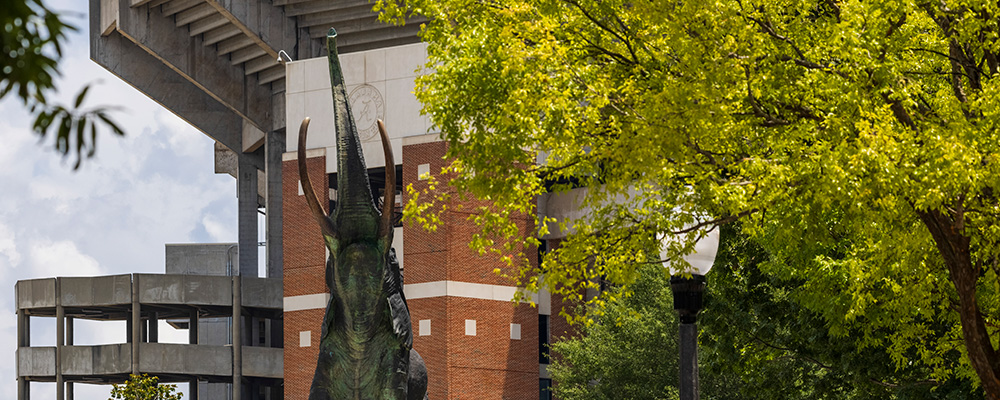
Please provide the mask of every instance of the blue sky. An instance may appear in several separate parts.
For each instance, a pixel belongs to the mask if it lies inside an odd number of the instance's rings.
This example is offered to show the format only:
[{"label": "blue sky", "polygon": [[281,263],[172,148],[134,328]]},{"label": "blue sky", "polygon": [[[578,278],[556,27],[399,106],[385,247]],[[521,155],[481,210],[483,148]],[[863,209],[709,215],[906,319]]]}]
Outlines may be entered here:
[{"label": "blue sky", "polygon": [[[16,323],[13,290],[16,280],[60,276],[87,276],[136,272],[163,273],[165,243],[232,242],[236,240],[236,189],[233,177],[213,174],[213,141],[88,59],[87,1],[46,1],[52,9],[71,12],[69,22],[81,29],[70,37],[61,65],[58,101],[68,104],[83,85],[93,83],[86,105],[112,105],[126,108],[113,116],[127,133],[125,138],[99,134],[97,156],[84,162],[80,170],[72,171],[72,157],[64,160],[51,150],[51,142],[42,143],[30,132],[30,117],[13,96],[0,102],[0,264],[0,286],[8,294],[0,297],[0,398],[16,398],[15,353]],[[124,342],[124,324],[77,322],[76,344]],[[54,322],[36,318],[32,322],[32,345],[54,346]],[[77,399],[106,399],[110,388],[105,386],[77,385]],[[54,385],[33,384],[33,399],[53,399]],[[185,341],[187,332],[161,328],[161,341]]]}]

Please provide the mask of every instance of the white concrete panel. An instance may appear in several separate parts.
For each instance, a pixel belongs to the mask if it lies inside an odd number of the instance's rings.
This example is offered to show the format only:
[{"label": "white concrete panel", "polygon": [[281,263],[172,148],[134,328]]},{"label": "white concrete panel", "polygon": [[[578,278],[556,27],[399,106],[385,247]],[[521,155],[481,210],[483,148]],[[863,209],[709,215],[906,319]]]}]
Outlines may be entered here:
[{"label": "white concrete panel", "polygon": [[[326,155],[326,148],[319,148],[317,149],[308,149],[306,152],[306,158],[312,158],[324,156]],[[293,161],[298,159],[297,149],[293,149],[282,154],[282,161]]]},{"label": "white concrete panel", "polygon": [[[363,150],[366,164],[368,168],[376,168],[385,166],[385,159],[383,147],[380,140],[361,143]],[[402,153],[402,139],[400,138],[390,140],[390,147],[393,152],[394,158]],[[395,160],[395,164],[400,164],[399,160]]]},{"label": "white concrete panel", "polygon": [[301,180],[299,180],[298,183],[298,195],[302,196],[303,194],[304,196],[304,192]]},{"label": "white concrete panel", "polygon": [[447,295],[456,297],[460,297],[482,299],[493,300],[493,291],[492,285],[470,283],[454,281],[448,281],[447,286]]},{"label": "white concrete panel", "polygon": [[425,319],[423,320],[419,320],[418,325],[418,336],[427,336],[431,335],[431,319]]},{"label": "white concrete panel", "polygon": [[[384,158],[384,154],[381,141],[362,142],[362,151],[364,152],[365,162],[368,168],[376,168],[385,166]],[[395,159],[397,165],[402,163],[400,156],[402,152],[403,143],[402,139],[391,139],[390,143]],[[328,157],[326,160],[326,173],[337,173],[337,161],[335,157]],[[326,147],[327,154],[336,154],[336,147]]]},{"label": "white concrete panel", "polygon": [[332,156],[325,158],[326,168],[326,173],[337,173],[337,160],[336,155],[338,154],[335,146],[331,146],[326,148],[326,153]]},{"label": "white concrete panel", "polygon": [[521,340],[521,325],[512,323],[510,325],[510,336],[512,340]]},{"label": "white concrete panel", "polygon": [[358,52],[340,55],[340,61],[344,76],[345,84],[348,86],[361,84],[366,82],[365,77],[365,52]]},{"label": "white concrete panel", "polygon": [[476,336],[477,332],[477,324],[476,320],[465,320],[465,334],[468,336]]},{"label": "white concrete panel", "polygon": [[404,146],[428,143],[432,143],[441,141],[440,134],[439,132],[432,132],[432,133],[416,136],[408,136],[404,138]]},{"label": "white concrete panel", "polygon": [[299,343],[300,347],[311,347],[311,331],[300,331],[299,334]]},{"label": "white concrete panel", "polygon": [[386,78],[386,49],[378,49],[369,51],[363,52],[365,59],[365,82],[373,82],[384,81]]},{"label": "white concrete panel", "polygon": [[284,304],[283,308],[284,312],[289,312],[302,310],[319,309],[325,309],[331,297],[329,293],[321,293],[317,294],[284,297]]},{"label": "white concrete panel", "polygon": [[417,136],[428,134],[429,118],[420,114],[422,105],[416,98],[414,93],[415,83],[413,77],[404,78],[385,81],[385,87],[384,91],[386,106],[386,126],[393,137]]},{"label": "white concrete panel", "polygon": [[386,66],[385,79],[393,79],[417,76],[417,69],[421,69],[426,62],[426,43],[417,43],[409,45],[399,46],[386,49]]},{"label": "white concrete panel", "polygon": [[404,293],[407,299],[416,299],[437,297],[441,297],[447,295],[447,281],[437,281],[431,282],[404,285]]},{"label": "white concrete panel", "polygon": [[325,57],[318,57],[302,61],[303,74],[304,78],[304,91],[322,89],[328,89],[332,87],[330,79],[328,59]]},{"label": "white concrete panel", "polygon": [[303,92],[297,93],[287,93],[285,97],[286,99],[286,121],[288,121],[286,132],[286,150],[293,151],[297,150],[298,138],[298,129],[304,117],[304,112],[305,96]]},{"label": "white concrete panel", "polygon": [[386,120],[391,111],[387,108],[385,82],[380,81],[361,85],[351,85],[346,87],[353,117],[357,127],[360,139],[364,142],[378,140],[379,136],[376,120],[383,119],[386,123],[387,132],[390,138],[401,137],[399,127],[393,128]]},{"label": "white concrete panel", "polygon": [[547,289],[543,288],[538,291],[538,299],[537,303],[538,307],[538,313],[541,315],[551,315],[551,293]]},{"label": "white concrete panel", "polygon": [[[335,145],[335,135],[332,91],[328,90],[316,90],[304,92],[303,117],[307,117],[311,118],[308,137],[307,148],[331,147]],[[289,131],[295,131],[295,135],[299,134],[296,122]]]},{"label": "white concrete panel", "polygon": [[303,61],[297,61],[295,62],[290,62],[285,64],[286,70],[286,93],[290,94],[293,93],[298,93],[304,91]]},{"label": "white concrete panel", "polygon": [[492,288],[493,300],[502,301],[511,301],[514,297],[517,292],[518,288],[509,286],[497,286],[493,285]]},{"label": "white concrete panel", "polygon": [[[408,299],[414,299],[449,296],[509,302],[520,289],[516,287],[473,283],[456,281],[435,281],[422,283],[404,285],[404,293]],[[530,301],[537,303],[538,295],[533,293],[526,293],[525,302]]]}]

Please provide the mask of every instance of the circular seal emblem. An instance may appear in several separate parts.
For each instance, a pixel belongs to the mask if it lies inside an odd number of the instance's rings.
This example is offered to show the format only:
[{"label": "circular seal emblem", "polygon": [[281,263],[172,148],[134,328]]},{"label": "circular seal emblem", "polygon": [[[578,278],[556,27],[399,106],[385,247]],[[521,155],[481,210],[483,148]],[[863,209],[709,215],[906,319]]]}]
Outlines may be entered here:
[{"label": "circular seal emblem", "polygon": [[366,141],[375,137],[378,133],[377,120],[384,119],[384,101],[379,91],[374,87],[368,84],[364,84],[354,88],[348,97],[351,109],[358,131],[359,136],[362,141]]}]

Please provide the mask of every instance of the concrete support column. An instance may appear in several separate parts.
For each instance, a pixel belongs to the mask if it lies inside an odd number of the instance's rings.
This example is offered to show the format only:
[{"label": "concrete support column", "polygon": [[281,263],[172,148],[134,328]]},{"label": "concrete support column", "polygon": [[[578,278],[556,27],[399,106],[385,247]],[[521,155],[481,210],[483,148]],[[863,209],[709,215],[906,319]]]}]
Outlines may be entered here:
[{"label": "concrete support column", "polygon": [[241,276],[236,276],[232,278],[233,305],[232,330],[233,373],[232,396],[232,400],[238,400],[242,399],[242,327],[241,321],[242,317],[241,300]]},{"label": "concrete support column", "polygon": [[55,363],[56,395],[56,400],[65,400],[64,383],[62,371],[62,355],[65,339],[65,312],[61,300],[61,278],[55,278],[55,293],[56,315],[56,340]]},{"label": "concrete support column", "polygon": [[[199,319],[198,310],[196,309],[190,312],[189,317],[189,344],[198,344],[198,329]],[[198,400],[199,394],[198,395],[199,385],[197,377],[189,382],[189,400]]]},{"label": "concrete support column", "polygon": [[[282,155],[285,150],[285,134],[283,130],[268,132],[265,144],[266,199],[266,240],[267,278],[283,279],[283,262],[282,187]],[[265,322],[266,347],[283,347],[283,320],[270,319]]]},{"label": "concrete support column", "polygon": [[132,353],[131,362],[131,374],[139,375],[139,350],[141,339],[141,328],[142,324],[141,317],[141,312],[139,300],[139,276],[133,273],[132,287],[131,327],[131,349]]},{"label": "concrete support column", "polygon": [[237,189],[238,203],[238,235],[239,257],[238,275],[249,276],[257,276],[258,264],[258,239],[257,235],[258,201],[257,167],[251,158],[256,156],[254,154],[240,153],[238,157]]},{"label": "concrete support column", "polygon": [[[21,352],[20,348],[30,346],[30,318],[24,310],[19,309],[17,312],[17,342],[18,352]],[[17,400],[28,400],[30,396],[30,384],[21,374],[19,369],[20,365],[19,361],[16,362],[17,380]],[[16,358],[19,360],[19,356]]]},{"label": "concrete support column", "polygon": [[[18,349],[16,355],[17,362],[16,363],[17,387],[17,400],[30,400],[30,382],[21,375],[19,358],[20,348],[30,347],[30,317],[25,310],[18,308],[16,313],[17,321],[17,326],[16,337]],[[18,283],[15,287],[15,304],[20,299],[19,292],[20,285]]]},{"label": "concrete support column", "polygon": [[[65,328],[65,341],[67,346],[74,346],[74,319],[71,317],[66,317]],[[74,400],[74,386],[72,382],[65,382],[66,387],[65,392],[67,400]]]},{"label": "concrete support column", "polygon": [[189,344],[198,344],[198,329],[199,319],[198,310],[192,310],[189,315]]},{"label": "concrete support column", "polygon": [[260,323],[260,319],[252,317],[247,317],[247,323],[249,326],[248,332],[249,338],[247,345],[250,346],[260,346],[259,339],[261,334]]},{"label": "concrete support column", "polygon": [[156,312],[151,312],[148,321],[148,342],[154,343],[158,343],[158,316]]},{"label": "concrete support column", "polygon": [[285,135],[283,131],[274,131],[267,134],[265,145],[265,161],[266,183],[265,199],[266,203],[266,268],[268,278],[281,278],[283,270],[282,215],[282,155],[285,149]]}]

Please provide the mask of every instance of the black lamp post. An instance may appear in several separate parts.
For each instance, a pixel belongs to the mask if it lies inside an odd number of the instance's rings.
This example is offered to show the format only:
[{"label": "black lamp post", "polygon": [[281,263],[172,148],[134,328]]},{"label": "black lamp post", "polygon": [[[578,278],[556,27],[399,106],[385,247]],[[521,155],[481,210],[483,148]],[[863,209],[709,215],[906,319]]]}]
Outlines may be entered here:
[{"label": "black lamp post", "polygon": [[717,229],[710,232],[695,245],[695,252],[684,258],[691,265],[691,269],[686,271],[689,275],[683,274],[676,270],[672,269],[671,286],[674,299],[674,307],[679,315],[679,351],[680,355],[679,372],[679,390],[680,400],[699,400],[698,360],[697,356],[698,336],[696,318],[703,305],[703,295],[705,287],[705,275],[711,268],[716,256],[719,244],[719,234]]}]

